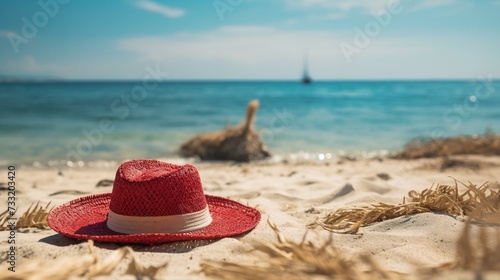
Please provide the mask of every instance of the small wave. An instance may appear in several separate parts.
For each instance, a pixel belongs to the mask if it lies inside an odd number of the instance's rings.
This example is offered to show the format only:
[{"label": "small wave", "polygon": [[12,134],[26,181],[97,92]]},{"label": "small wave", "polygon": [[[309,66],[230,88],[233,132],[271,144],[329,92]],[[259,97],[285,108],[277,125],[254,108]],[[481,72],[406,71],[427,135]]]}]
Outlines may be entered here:
[{"label": "small wave", "polygon": [[[282,153],[275,154],[270,158],[265,161],[269,163],[281,163],[285,162],[292,163],[318,163],[337,162],[347,160],[353,161],[367,159],[382,159],[387,157],[391,152],[387,150],[367,151],[342,151],[328,152],[306,152],[302,151],[294,153]],[[123,162],[132,159],[117,160],[100,160],[78,161],[57,160],[37,161],[24,163],[20,164],[20,167],[36,168],[43,169],[49,168],[58,169],[72,169],[95,168],[99,169],[116,168]],[[180,165],[185,164],[194,164],[202,162],[199,158],[186,158],[175,156],[170,157],[159,157],[158,160]],[[0,167],[5,167],[13,164],[5,160],[0,160]]]},{"label": "small wave", "polygon": [[273,162],[281,162],[285,161],[295,163],[305,163],[312,162],[310,163],[329,162],[336,162],[346,160],[353,160],[351,161],[366,159],[382,159],[387,157],[391,152],[387,150],[367,151],[355,151],[349,152],[341,150],[342,151],[330,152],[318,152],[314,153],[304,152],[292,153],[284,155],[274,155],[271,160]]}]

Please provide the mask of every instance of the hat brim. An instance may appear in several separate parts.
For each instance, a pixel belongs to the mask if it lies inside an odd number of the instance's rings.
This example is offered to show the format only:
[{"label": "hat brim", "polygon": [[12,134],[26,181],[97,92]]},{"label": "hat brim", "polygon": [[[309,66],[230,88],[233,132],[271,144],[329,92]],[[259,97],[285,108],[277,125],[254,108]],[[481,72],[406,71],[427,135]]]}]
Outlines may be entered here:
[{"label": "hat brim", "polygon": [[92,195],[73,200],[54,209],[49,213],[48,220],[48,224],[53,230],[63,235],[73,238],[83,240],[92,240],[102,242],[127,243],[154,244],[179,241],[216,239],[243,234],[253,229],[257,225],[261,218],[260,212],[255,209],[234,201],[220,197],[205,195],[212,218],[211,224],[204,228],[195,231],[171,234],[159,233],[131,234],[124,234],[113,231],[106,226],[107,216],[110,202],[111,194],[106,194]]}]

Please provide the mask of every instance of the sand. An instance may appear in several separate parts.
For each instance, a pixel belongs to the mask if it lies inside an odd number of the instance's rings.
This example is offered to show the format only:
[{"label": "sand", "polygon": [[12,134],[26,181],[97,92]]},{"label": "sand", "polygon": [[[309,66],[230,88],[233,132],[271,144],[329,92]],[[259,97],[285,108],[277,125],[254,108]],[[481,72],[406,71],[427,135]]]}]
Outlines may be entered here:
[{"label": "sand", "polygon": [[[462,162],[472,162],[472,165],[462,164],[444,170],[440,169],[442,159],[396,160],[389,159],[335,160],[313,162],[271,161],[243,164],[213,163],[195,162],[202,179],[205,193],[230,198],[257,208],[262,212],[262,222],[247,235],[212,241],[180,242],[152,246],[132,245],[142,263],[157,265],[167,262],[169,266],[158,274],[158,279],[204,279],[205,275],[198,273],[201,260],[224,260],[248,264],[254,264],[261,260],[262,254],[251,250],[255,241],[274,242],[277,236],[266,221],[270,220],[277,225],[285,237],[293,241],[300,241],[307,230],[306,225],[327,213],[343,207],[373,202],[400,203],[411,189],[419,191],[437,184],[455,184],[455,179],[480,185],[491,181],[496,189],[500,180],[500,157],[470,156],[453,157]],[[410,216],[405,216],[364,227],[356,234],[333,234],[334,243],[347,256],[355,256],[361,253],[369,253],[385,269],[417,276],[417,268],[438,266],[454,260],[456,253],[456,243],[464,224],[464,218],[434,213],[426,213]],[[113,179],[118,164],[95,164],[91,166],[58,169],[49,167],[18,167],[17,180],[17,195],[18,215],[37,202],[59,205],[84,195],[111,192],[112,187],[95,187],[100,179]],[[21,271],[31,260],[45,260],[49,264],[55,260],[86,254],[88,250],[86,242],[74,240],[60,235],[53,231],[29,228],[21,230],[16,234],[17,256],[16,270]],[[123,245],[118,244],[95,243],[95,253],[104,258]],[[307,235],[314,241],[326,240],[331,233],[318,227]],[[9,231],[1,231],[0,236],[0,252],[7,252]],[[118,279],[126,267],[122,263],[108,279]],[[77,190],[87,194],[51,194],[65,190]],[[472,274],[459,274],[464,279],[474,279]],[[8,271],[0,271],[0,275],[5,276]],[[123,279],[135,279],[131,275]],[[185,161],[177,159],[176,164]]]}]

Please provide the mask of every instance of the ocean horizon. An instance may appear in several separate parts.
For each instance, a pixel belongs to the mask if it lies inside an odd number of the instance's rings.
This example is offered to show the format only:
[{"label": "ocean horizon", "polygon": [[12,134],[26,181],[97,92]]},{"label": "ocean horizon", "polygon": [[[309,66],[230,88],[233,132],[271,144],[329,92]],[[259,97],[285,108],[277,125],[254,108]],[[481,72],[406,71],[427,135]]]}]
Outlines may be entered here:
[{"label": "ocean horizon", "polygon": [[403,148],[406,143],[417,138],[438,138],[462,135],[477,135],[500,130],[500,82],[496,80],[366,80],[316,81],[310,85],[304,85],[296,81],[242,81],[164,80],[147,84],[140,81],[71,81],[67,80],[26,82],[0,82],[0,96],[3,101],[0,105],[0,165],[16,163],[24,164],[56,162],[120,161],[131,158],[177,158],[176,151],[183,142],[199,133],[222,129],[228,125],[236,125],[244,118],[247,102],[259,98],[260,105],[256,121],[256,129],[273,154],[283,158],[291,155],[320,160],[342,154],[384,155]]},{"label": "ocean horizon", "polygon": [[[25,77],[21,76],[4,76],[0,75],[0,84],[18,84],[29,83],[33,84],[42,83],[51,83],[55,84],[60,83],[140,83],[144,80],[140,79],[73,79],[53,77],[48,78],[32,76]],[[389,82],[468,82],[474,82],[484,80],[488,80],[488,82],[500,82],[500,79],[481,77],[480,79],[476,78],[451,78],[447,79],[439,78],[427,78],[377,79],[358,78],[348,79],[313,79],[313,83],[345,83],[358,82],[362,83],[369,82],[378,82],[382,83]],[[239,83],[243,82],[254,83],[302,83],[297,79],[222,79],[212,79],[214,78],[206,79],[201,78],[199,79],[175,79],[164,78],[157,80],[161,83]]]}]

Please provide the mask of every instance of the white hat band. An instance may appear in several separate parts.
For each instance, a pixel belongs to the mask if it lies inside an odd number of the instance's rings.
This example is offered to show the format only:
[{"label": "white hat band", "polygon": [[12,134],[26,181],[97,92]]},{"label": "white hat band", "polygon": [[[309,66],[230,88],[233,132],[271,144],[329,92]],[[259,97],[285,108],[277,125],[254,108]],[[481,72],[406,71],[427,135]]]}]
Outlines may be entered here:
[{"label": "white hat band", "polygon": [[178,233],[192,231],[203,228],[209,225],[212,221],[207,204],[207,207],[200,211],[180,215],[160,216],[149,216],[145,217],[137,216],[128,216],[117,214],[110,210],[109,210],[106,224],[108,228],[116,232],[127,234],[152,233]]}]

